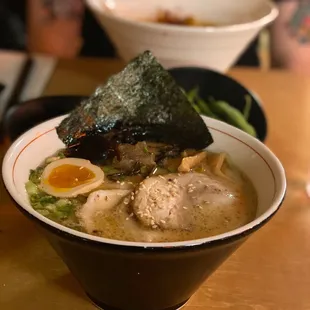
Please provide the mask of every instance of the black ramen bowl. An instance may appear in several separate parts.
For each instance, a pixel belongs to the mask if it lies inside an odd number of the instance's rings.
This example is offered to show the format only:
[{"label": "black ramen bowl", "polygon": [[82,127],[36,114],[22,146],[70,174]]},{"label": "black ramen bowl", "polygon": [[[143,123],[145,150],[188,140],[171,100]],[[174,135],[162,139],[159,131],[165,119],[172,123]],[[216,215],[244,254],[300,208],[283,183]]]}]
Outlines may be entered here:
[{"label": "black ramen bowl", "polygon": [[[284,170],[278,159],[263,143],[247,134],[223,122],[208,118],[204,118],[215,141],[207,150],[213,151],[226,151],[231,159],[252,181],[258,196],[257,214],[254,220],[243,226],[229,232],[201,239],[180,242],[154,243],[129,242],[103,238],[91,235],[68,228],[50,220],[37,212],[30,205],[25,189],[25,183],[28,179],[30,169],[35,168],[47,157],[63,146],[56,133],[55,128],[64,117],[59,117],[43,123],[29,130],[13,143],[4,158],[2,170],[3,179],[8,192],[19,209],[39,226],[52,246],[63,260],[93,302],[104,310],[176,310],[186,303],[204,281],[254,232],[267,223],[280,207],[286,190],[286,182]],[[261,244],[261,251],[265,245]]]},{"label": "black ramen bowl", "polygon": [[168,70],[180,86],[186,91],[199,87],[199,92],[201,97],[206,100],[211,97],[217,100],[225,101],[238,110],[243,111],[245,104],[245,96],[250,96],[252,104],[248,121],[255,129],[257,133],[257,138],[262,141],[266,140],[267,132],[267,120],[261,104],[256,96],[250,91],[240,84],[240,83],[228,76],[208,69],[196,67],[181,67]]}]

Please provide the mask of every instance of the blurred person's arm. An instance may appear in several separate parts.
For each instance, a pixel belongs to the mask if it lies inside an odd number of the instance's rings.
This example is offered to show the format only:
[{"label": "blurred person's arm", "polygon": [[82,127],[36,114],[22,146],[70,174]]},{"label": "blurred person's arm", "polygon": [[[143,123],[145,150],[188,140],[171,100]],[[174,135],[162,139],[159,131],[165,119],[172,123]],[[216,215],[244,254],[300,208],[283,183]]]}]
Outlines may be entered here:
[{"label": "blurred person's arm", "polygon": [[310,74],[310,0],[278,0],[277,2],[279,9],[279,15],[271,28],[271,37],[270,41],[271,49],[271,54],[273,65],[289,69],[290,70],[301,73]]},{"label": "blurred person's arm", "polygon": [[81,30],[83,18],[84,8],[83,0],[27,0],[27,47],[30,52],[33,52],[49,54],[59,57],[69,58],[76,56],[79,52],[82,45]]}]

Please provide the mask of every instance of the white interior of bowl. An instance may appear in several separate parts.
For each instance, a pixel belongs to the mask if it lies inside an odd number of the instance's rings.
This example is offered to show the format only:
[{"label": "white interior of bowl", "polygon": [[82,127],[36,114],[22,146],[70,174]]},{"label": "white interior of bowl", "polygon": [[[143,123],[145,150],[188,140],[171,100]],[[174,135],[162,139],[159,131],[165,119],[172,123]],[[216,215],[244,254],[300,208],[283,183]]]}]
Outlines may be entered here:
[{"label": "white interior of bowl", "polygon": [[[111,18],[115,17],[127,20],[138,22],[150,21],[155,20],[159,10],[168,10],[180,16],[194,16],[197,20],[216,23],[217,27],[182,27],[169,25],[169,27],[192,31],[199,31],[199,28],[205,29],[222,30],[221,28],[231,28],[232,31],[235,26],[245,25],[248,27],[259,27],[272,21],[278,14],[275,5],[268,0],[206,0],[168,0],[164,1],[158,0],[102,0],[87,0],[88,5],[94,10],[99,13],[104,14]],[[167,27],[167,25],[157,24],[150,24],[154,27]],[[241,28],[237,26],[236,30]]]},{"label": "white interior of bowl", "polygon": [[63,117],[58,117],[35,127],[23,135],[11,146],[6,155],[3,162],[3,178],[8,191],[17,203],[28,212],[40,220],[59,229],[80,237],[106,243],[125,245],[148,247],[170,247],[183,245],[187,246],[224,238],[244,232],[259,224],[276,212],[283,200],[286,188],[286,182],[284,170],[280,162],[275,156],[266,146],[256,139],[237,129],[219,121],[205,117],[203,118],[209,127],[215,142],[208,148],[210,151],[225,152],[229,154],[233,162],[248,176],[255,186],[258,196],[258,209],[256,219],[248,224],[232,231],[219,235],[202,239],[182,242],[158,243],[149,243],[127,242],[107,239],[90,235],[73,230],[58,224],[46,218],[35,211],[30,205],[25,188],[25,184],[28,179],[30,169],[34,169],[47,157],[65,145],[58,139],[55,128],[59,124]]}]

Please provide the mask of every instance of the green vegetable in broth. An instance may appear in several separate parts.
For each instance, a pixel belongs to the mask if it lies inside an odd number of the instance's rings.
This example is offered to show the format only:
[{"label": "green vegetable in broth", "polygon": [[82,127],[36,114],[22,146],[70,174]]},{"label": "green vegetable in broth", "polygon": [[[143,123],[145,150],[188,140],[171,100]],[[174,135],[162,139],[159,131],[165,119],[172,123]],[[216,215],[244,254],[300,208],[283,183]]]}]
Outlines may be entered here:
[{"label": "green vegetable in broth", "polygon": [[86,201],[86,197],[81,196],[71,199],[58,198],[47,194],[40,189],[38,185],[40,184],[41,176],[45,167],[40,166],[36,169],[30,171],[29,177],[29,181],[25,185],[26,190],[31,204],[36,211],[45,216],[57,222],[60,222],[74,216],[74,213],[77,207]]},{"label": "green vegetable in broth", "polygon": [[35,184],[39,184],[41,179],[41,176],[43,171],[43,167],[38,167],[38,168],[34,170],[30,170],[30,173],[29,180]]},{"label": "green vegetable in broth", "polygon": [[112,175],[118,173],[120,173],[120,170],[113,167],[113,166],[105,165],[107,166],[103,166],[102,169],[106,175]]}]

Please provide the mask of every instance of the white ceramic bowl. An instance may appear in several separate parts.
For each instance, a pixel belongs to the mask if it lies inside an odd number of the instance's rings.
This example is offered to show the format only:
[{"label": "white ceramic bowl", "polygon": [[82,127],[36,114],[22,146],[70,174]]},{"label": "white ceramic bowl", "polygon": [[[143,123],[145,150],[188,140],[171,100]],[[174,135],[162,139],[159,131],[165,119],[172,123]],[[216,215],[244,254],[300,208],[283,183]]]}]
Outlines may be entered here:
[{"label": "white ceramic bowl", "polygon": [[[225,123],[204,116],[203,118],[209,127],[215,142],[207,149],[211,151],[224,152],[229,154],[232,160],[250,179],[253,183],[258,195],[258,205],[257,218],[252,222],[231,232],[216,236],[207,238],[204,241],[221,239],[247,230],[263,221],[276,211],[283,199],[286,186],[286,182],[284,170],[280,162],[275,156],[263,143],[240,130]],[[30,206],[25,188],[25,184],[28,179],[30,169],[34,169],[47,158],[65,145],[58,139],[55,128],[63,118],[63,116],[48,121],[41,124],[28,131],[13,143],[6,155],[3,162],[3,178],[6,186],[10,194],[18,204],[28,212],[37,218],[47,223],[60,229],[84,238],[116,244],[124,244],[138,246],[141,244],[134,242],[124,242],[88,235],[62,226],[46,218],[38,213]],[[177,242],[173,245],[186,245],[190,242]],[[164,243],[154,244],[147,243],[149,245],[161,247]],[[197,240],[194,242],[202,242],[202,240]]]},{"label": "white ceramic bowl", "polygon": [[[260,30],[274,20],[278,14],[277,7],[268,0],[164,0],[86,0],[88,5],[113,42],[119,54],[124,60],[128,61],[145,50],[151,50],[154,54],[166,68],[184,66],[197,66],[206,67],[223,72],[230,68]],[[151,23],[146,21],[154,19],[159,9],[164,9],[181,14],[190,15],[202,21],[211,21],[221,26],[213,27],[191,27]]]},{"label": "white ceramic bowl", "polygon": [[240,130],[222,122],[204,117],[215,141],[208,149],[214,151],[223,151],[229,153],[234,163],[247,174],[255,186],[258,196],[258,211],[253,221],[235,230],[222,234],[206,238],[181,242],[159,243],[144,243],[119,241],[92,236],[60,225],[39,214],[30,206],[25,189],[25,185],[31,168],[35,168],[47,157],[63,146],[62,142],[58,139],[55,128],[64,117],[58,117],[37,126],[25,133],[10,147],[3,161],[3,177],[7,190],[23,213],[36,222],[42,229],[49,241],[92,300],[103,309],[134,310],[175,310],[180,308],[223,261],[229,257],[250,235],[264,225],[278,210],[284,198],[286,187],[285,171],[278,159],[264,144]]}]

